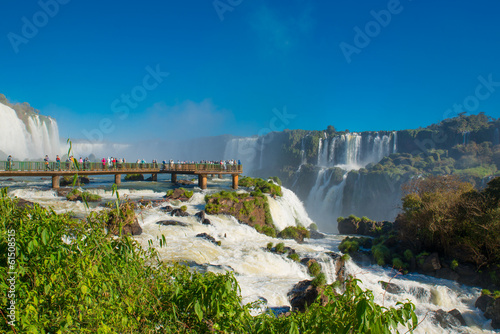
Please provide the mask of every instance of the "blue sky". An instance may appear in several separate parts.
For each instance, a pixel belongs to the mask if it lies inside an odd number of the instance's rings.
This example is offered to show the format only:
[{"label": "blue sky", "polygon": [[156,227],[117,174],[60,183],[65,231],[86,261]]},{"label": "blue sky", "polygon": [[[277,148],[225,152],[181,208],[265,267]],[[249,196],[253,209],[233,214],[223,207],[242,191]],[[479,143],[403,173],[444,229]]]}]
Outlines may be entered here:
[{"label": "blue sky", "polygon": [[14,102],[27,102],[58,121],[61,137],[116,141],[183,138],[225,134],[247,136],[285,128],[319,130],[330,124],[343,131],[394,130],[430,125],[463,110],[475,113],[482,111],[495,118],[500,117],[500,28],[498,23],[499,3],[491,0],[465,1],[396,0],[374,1],[349,0],[327,1],[205,0],[124,2],[65,0],[17,1],[5,0],[0,15],[0,92]]}]

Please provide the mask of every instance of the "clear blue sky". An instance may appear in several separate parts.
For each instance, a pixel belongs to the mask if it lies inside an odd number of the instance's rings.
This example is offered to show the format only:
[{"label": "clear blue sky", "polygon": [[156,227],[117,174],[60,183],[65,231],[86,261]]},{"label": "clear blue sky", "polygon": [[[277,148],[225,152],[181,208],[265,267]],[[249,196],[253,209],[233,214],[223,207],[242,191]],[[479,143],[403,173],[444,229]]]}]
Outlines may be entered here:
[{"label": "clear blue sky", "polygon": [[[456,104],[467,103],[472,114],[482,111],[495,118],[500,117],[500,5],[497,1],[363,0],[316,1],[302,0],[278,1],[254,0],[128,1],[62,0],[23,1],[5,0],[0,13],[0,92],[15,102],[28,102],[43,113],[57,119],[61,137],[102,139],[113,141],[132,141],[138,139],[165,139],[224,134],[247,136],[285,128],[324,129],[330,124],[341,130],[394,130],[429,125],[455,113],[446,112]],[[286,125],[275,114],[282,115],[286,108]]]}]

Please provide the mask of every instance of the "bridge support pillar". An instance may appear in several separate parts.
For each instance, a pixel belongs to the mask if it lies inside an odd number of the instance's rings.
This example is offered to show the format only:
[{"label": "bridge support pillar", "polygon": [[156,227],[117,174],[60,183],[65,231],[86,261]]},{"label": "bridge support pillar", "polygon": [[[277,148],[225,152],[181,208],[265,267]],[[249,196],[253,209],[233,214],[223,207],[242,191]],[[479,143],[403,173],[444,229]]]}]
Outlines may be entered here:
[{"label": "bridge support pillar", "polygon": [[207,175],[205,174],[199,174],[198,177],[198,184],[201,189],[206,189],[207,187]]},{"label": "bridge support pillar", "polygon": [[171,181],[172,183],[176,183],[177,181],[177,175],[176,173],[172,173],[171,176]]},{"label": "bridge support pillar", "polygon": [[232,174],[232,188],[235,190],[239,189],[238,188],[239,179],[239,175],[237,174]]},{"label": "bridge support pillar", "polygon": [[52,178],[52,188],[54,189],[58,189],[60,186],[60,176],[58,175],[53,175]]},{"label": "bridge support pillar", "polygon": [[117,185],[121,184],[121,174],[115,174],[115,184]]},{"label": "bridge support pillar", "polygon": [[158,174],[154,173],[153,175],[152,173],[152,181],[155,181],[156,182],[158,178]]},{"label": "bridge support pillar", "polygon": [[223,175],[222,174],[218,174],[218,178],[221,179],[223,178]]}]

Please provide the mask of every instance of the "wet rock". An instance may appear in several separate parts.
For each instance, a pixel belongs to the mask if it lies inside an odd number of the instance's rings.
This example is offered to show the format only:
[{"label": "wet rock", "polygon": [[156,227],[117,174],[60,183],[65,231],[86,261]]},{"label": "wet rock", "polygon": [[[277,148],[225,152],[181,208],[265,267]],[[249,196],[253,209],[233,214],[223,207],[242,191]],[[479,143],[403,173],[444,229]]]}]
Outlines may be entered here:
[{"label": "wet rock", "polygon": [[187,180],[177,180],[176,184],[179,185],[194,185],[195,183],[195,182]]},{"label": "wet rock", "polygon": [[133,209],[134,204],[130,202],[120,204],[120,214],[117,214],[116,210],[110,212],[109,219],[106,223],[109,232],[115,235],[120,235],[120,224],[122,227],[122,234],[139,235],[142,233],[142,229],[138,222],[138,220]]},{"label": "wet rock", "polygon": [[216,245],[219,246],[221,245],[221,242],[216,240],[216,239],[209,235],[210,234],[204,233],[199,233],[201,234],[197,234],[196,237],[202,238],[206,240],[211,242]]},{"label": "wet rock", "polygon": [[65,188],[58,188],[56,191],[58,196],[62,197],[66,197],[73,189],[74,188],[63,187]]},{"label": "wet rock", "polygon": [[210,220],[205,218],[204,220],[203,218],[202,224],[207,225],[211,225],[211,221]]},{"label": "wet rock", "polygon": [[339,234],[356,234],[358,230],[358,226],[355,221],[354,219],[344,219],[339,222],[338,223],[338,228]]},{"label": "wet rock", "polygon": [[[73,176],[64,176],[64,177],[60,179],[60,186],[64,187],[67,186],[73,186],[74,178]],[[74,185],[79,186],[83,184],[88,184],[90,183],[90,179],[89,178],[84,176],[77,177],[76,184]]]},{"label": "wet rock", "polygon": [[495,301],[488,306],[485,313],[484,314],[485,317],[489,319],[493,319],[491,324],[494,329],[500,329],[500,298],[496,298]]},{"label": "wet rock", "polygon": [[200,221],[203,221],[206,217],[205,213],[204,211],[200,211],[198,212],[194,215],[200,219]]},{"label": "wet rock", "polygon": [[297,283],[287,295],[289,299],[291,307],[292,307],[292,311],[297,311],[304,312],[306,307],[312,304],[316,299],[319,294],[319,290],[312,285],[311,280],[304,280]]},{"label": "wet rock", "polygon": [[421,301],[428,302],[430,299],[431,295],[430,291],[429,291],[422,287],[410,287],[409,290],[409,294],[413,295],[414,296],[419,300]]},{"label": "wet rock", "polygon": [[466,322],[462,315],[460,311],[456,309],[454,309],[448,312],[448,313],[453,316],[460,321],[460,322],[462,326],[466,326]]},{"label": "wet rock", "polygon": [[310,238],[313,239],[321,239],[325,238],[325,234],[322,233],[315,230],[310,230]]},{"label": "wet rock", "polygon": [[480,309],[482,312],[486,312],[487,307],[492,303],[494,302],[495,298],[494,299],[491,295],[487,295],[483,294],[476,300],[475,305],[475,307]]},{"label": "wet rock", "polygon": [[393,294],[400,294],[404,292],[404,289],[403,289],[396,284],[388,282],[382,281],[377,282],[380,284],[381,284],[382,288],[386,291]]},{"label": "wet rock", "polygon": [[168,212],[172,212],[174,209],[170,206],[168,205],[164,207],[159,208],[163,211]]},{"label": "wet rock", "polygon": [[165,226],[182,226],[184,227],[189,225],[187,224],[182,222],[171,220],[162,220],[155,223],[157,224]]},{"label": "wet rock", "polygon": [[173,216],[182,217],[186,217],[190,215],[187,212],[183,211],[180,209],[173,209],[175,210],[171,211],[171,215]]},{"label": "wet rock", "polygon": [[461,326],[461,323],[459,319],[458,319],[453,315],[441,309],[439,309],[439,310],[431,312],[433,321],[438,324],[443,328],[450,328],[457,327]]}]

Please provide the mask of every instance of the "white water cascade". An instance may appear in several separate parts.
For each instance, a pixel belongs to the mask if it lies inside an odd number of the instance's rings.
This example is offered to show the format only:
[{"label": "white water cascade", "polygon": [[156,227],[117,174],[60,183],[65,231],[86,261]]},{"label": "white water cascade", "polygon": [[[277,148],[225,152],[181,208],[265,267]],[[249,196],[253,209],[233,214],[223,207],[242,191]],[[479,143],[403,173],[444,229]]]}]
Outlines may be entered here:
[{"label": "white water cascade", "polygon": [[[335,262],[328,252],[338,252],[338,245],[343,237],[328,235],[323,239],[306,239],[302,245],[292,240],[275,239],[259,233],[254,229],[237,221],[234,217],[223,215],[206,215],[212,225],[204,225],[193,215],[204,208],[204,195],[217,190],[205,191],[195,188],[195,195],[186,203],[165,203],[177,208],[185,204],[190,217],[175,217],[180,224],[166,226],[157,224],[158,221],[173,219],[169,214],[159,208],[145,207],[136,212],[143,231],[141,235],[133,237],[145,248],[149,247],[149,240],[157,250],[162,261],[178,261],[198,270],[221,273],[229,271],[233,271],[240,286],[244,303],[265,299],[267,306],[273,307],[290,306],[287,294],[295,284],[302,280],[312,279],[305,266],[282,255],[270,252],[265,248],[268,243],[276,244],[282,242],[288,247],[293,248],[301,258],[309,257],[317,259],[327,277],[327,282],[332,283],[335,279]],[[346,264],[346,273],[361,280],[361,288],[372,290],[376,304],[389,307],[409,299],[416,307],[415,311],[420,323],[414,333],[418,334],[499,333],[491,329],[491,320],[487,320],[473,304],[480,295],[480,289],[466,286],[450,281],[417,274],[401,275],[389,268],[384,268],[374,265],[359,265],[349,260]],[[283,188],[283,197],[275,200],[270,198],[270,208],[274,221],[280,228],[296,225],[298,220],[302,226],[308,226],[312,221],[305,212],[299,200],[290,190]],[[87,209],[79,202],[70,202],[59,197],[52,189],[42,190],[37,187],[12,190],[8,194],[40,203],[45,206],[55,207],[57,212],[89,213]],[[433,312],[441,309],[446,312],[458,308],[468,325],[443,329],[433,318]],[[161,199],[165,191],[154,191],[147,189],[136,189],[124,187],[120,189],[120,194],[134,200],[145,198],[150,199]],[[92,192],[100,194],[106,201],[114,198],[112,190],[96,189],[88,189]],[[206,233],[221,242],[220,246],[196,236],[201,233]],[[396,292],[385,291],[379,281],[394,283],[397,287]],[[166,244],[161,248],[158,241],[165,236]],[[404,328],[400,328],[400,333],[405,333]],[[103,210],[99,207],[93,210]]]},{"label": "white water cascade", "polygon": [[[314,186],[311,188],[306,202],[308,211],[315,220],[320,223],[323,228],[333,225],[333,228],[327,228],[328,232],[336,232],[335,223],[336,218],[340,216],[343,210],[343,193],[346,182],[347,173],[352,170],[357,170],[365,166],[370,163],[377,163],[386,156],[397,151],[397,131],[390,133],[370,133],[366,134],[350,133],[332,137],[319,139],[318,150],[317,167],[319,167]],[[341,182],[332,184],[333,167],[337,167],[344,170],[344,176]]]},{"label": "white water cascade", "polygon": [[53,158],[60,153],[60,142],[58,128],[56,121],[49,117],[36,114],[26,115],[21,119],[18,115],[15,110],[8,106],[0,103],[0,152],[7,156],[12,155],[14,159],[20,160],[42,158],[46,155]]},{"label": "white water cascade", "polygon": [[254,170],[262,167],[262,153],[264,148],[264,144],[262,138],[259,146],[259,138],[263,137],[251,137],[247,138],[234,138],[229,141],[226,145],[224,153],[224,160],[235,159],[240,160],[244,166],[246,175],[250,174]]}]

